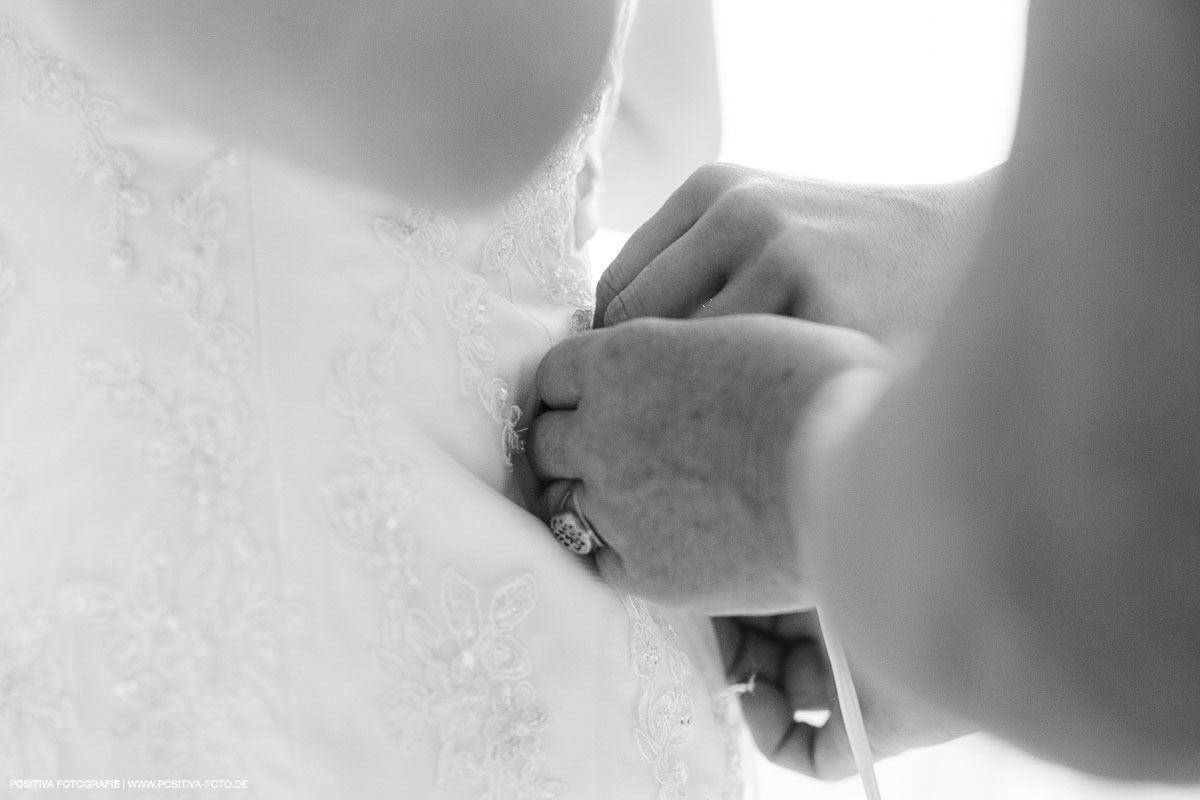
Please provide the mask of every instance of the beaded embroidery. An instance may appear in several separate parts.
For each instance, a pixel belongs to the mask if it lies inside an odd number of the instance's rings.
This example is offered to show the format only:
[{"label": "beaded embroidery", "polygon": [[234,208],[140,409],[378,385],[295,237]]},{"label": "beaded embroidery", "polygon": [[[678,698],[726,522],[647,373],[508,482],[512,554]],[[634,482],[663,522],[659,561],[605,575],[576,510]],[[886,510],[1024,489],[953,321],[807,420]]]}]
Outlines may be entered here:
[{"label": "beaded embroidery", "polygon": [[[350,425],[342,443],[358,464],[337,474],[321,488],[334,531],[358,556],[381,598],[380,640],[377,655],[386,683],[380,703],[384,726],[407,753],[431,741],[436,753],[436,779],[442,789],[456,781],[484,787],[480,800],[541,800],[560,796],[560,784],[540,776],[543,731],[549,715],[530,680],[533,660],[512,633],[537,603],[534,577],[525,574],[497,589],[484,616],[476,587],[451,569],[440,580],[441,624],[421,606],[417,532],[411,519],[419,492],[419,472],[404,456],[378,446],[382,427],[394,414],[383,382],[393,373],[380,362],[394,363],[403,337],[422,347],[428,342],[424,325],[411,301],[431,294],[422,264],[447,257],[453,248],[453,222],[410,209],[404,224],[390,219],[375,220],[375,233],[405,269],[405,284],[377,305],[377,317],[387,331],[381,345],[346,349],[334,362],[336,381],[326,392],[326,404]],[[462,389],[481,396],[490,382],[500,383],[500,398],[507,391],[500,379],[487,380],[482,366],[495,356],[482,332],[490,293],[482,279],[455,271],[455,287],[468,287],[468,291],[447,292],[446,310],[456,330]]]},{"label": "beaded embroidery", "polygon": [[693,723],[693,701],[686,689],[686,682],[692,673],[689,658],[676,645],[677,634],[669,623],[658,617],[642,599],[624,595],[623,601],[633,629],[631,652],[634,670],[640,681],[641,689],[638,705],[638,726],[635,734],[638,748],[651,767],[659,786],[658,800],[680,800],[687,795],[688,774],[686,766],[679,757],[678,750],[688,740]]},{"label": "beaded embroidery", "polygon": [[349,422],[350,431],[342,440],[346,450],[358,459],[358,466],[333,477],[322,489],[331,523],[339,538],[362,558],[381,595],[387,599],[387,613],[398,613],[410,606],[421,585],[414,569],[416,534],[407,521],[413,507],[417,486],[417,473],[405,459],[397,453],[381,452],[375,443],[379,426],[391,416],[393,409],[387,404],[385,395],[371,383],[366,360],[360,351],[350,350],[338,357],[334,368],[338,383],[327,390],[326,401],[330,408]]},{"label": "beaded embroidery", "polygon": [[570,251],[568,243],[575,223],[577,196],[575,181],[583,162],[582,146],[586,139],[583,130],[576,130],[568,143],[557,148],[543,164],[536,175],[504,203],[505,221],[491,235],[485,245],[481,271],[485,273],[505,271],[513,264],[519,254],[530,270],[542,282],[553,302],[590,308],[595,304],[586,266],[578,255]]},{"label": "beaded embroidery", "polygon": [[454,282],[445,295],[444,306],[447,318],[457,333],[456,349],[460,364],[460,388],[464,396],[476,396],[487,413],[500,428],[500,441],[506,464],[511,466],[513,454],[520,452],[522,444],[515,428],[522,411],[509,401],[510,391],[505,380],[488,374],[486,367],[495,360],[495,348],[483,333],[487,323],[492,291],[485,280],[456,268],[452,264],[458,237],[457,225],[448,217],[412,206],[406,206],[398,219],[382,217],[374,220],[373,227],[377,237],[402,268],[405,280],[401,287],[386,294],[376,305],[376,317],[388,331],[388,335],[371,349],[370,362],[376,377],[384,379],[393,373],[404,338],[420,348],[428,344],[428,329],[417,309],[432,298],[432,284],[422,267],[433,266],[453,270]]},{"label": "beaded embroidery", "polygon": [[126,273],[134,266],[135,251],[127,238],[130,218],[148,214],[152,205],[150,195],[135,182],[139,164],[131,152],[113,146],[104,135],[104,129],[118,118],[121,106],[113,99],[94,92],[80,72],[71,64],[46,52],[25,30],[5,18],[0,16],[0,60],[16,78],[19,95],[28,104],[43,101],[56,111],[70,113],[75,117],[79,129],[74,168],[77,178],[90,180],[102,200],[91,225],[93,233],[109,239],[108,265],[118,273]]},{"label": "beaded embroidery", "polygon": [[491,290],[485,279],[456,270],[453,287],[445,295],[445,308],[449,321],[458,333],[457,347],[460,363],[460,387],[464,395],[475,394],[487,412],[500,428],[502,449],[506,464],[511,467],[513,455],[522,451],[523,445],[516,428],[522,410],[508,399],[510,394],[507,383],[499,377],[489,377],[484,367],[495,359],[495,348],[482,332],[486,325],[491,299]]},{"label": "beaded embroidery", "polygon": [[156,385],[147,378],[143,357],[130,352],[81,360],[79,370],[86,379],[107,388],[114,410],[146,419],[154,428],[140,448],[145,466],[176,478],[191,519],[186,532],[149,532],[124,592],[96,584],[71,585],[60,593],[64,607],[101,634],[107,646],[107,664],[116,681],[112,687],[114,735],[134,737],[147,760],[163,769],[230,769],[239,756],[228,747],[237,728],[261,724],[273,713],[261,689],[263,676],[280,670],[282,642],[300,633],[304,616],[281,600],[276,554],[261,544],[245,523],[242,490],[264,447],[265,427],[251,412],[237,381],[249,364],[249,336],[226,315],[228,287],[214,277],[220,249],[216,234],[226,218],[226,207],[211,196],[215,183],[238,165],[237,153],[225,149],[209,162],[198,185],[174,197],[168,212],[181,229],[159,290],[161,300],[180,311],[191,334],[189,358],[194,369]]},{"label": "beaded embroidery", "polygon": [[407,612],[401,625],[393,629],[394,641],[385,640],[379,656],[390,683],[383,702],[389,728],[408,750],[431,732],[437,745],[437,784],[444,789],[452,778],[486,786],[480,800],[537,800],[561,796],[562,785],[538,776],[548,713],[528,678],[532,672],[532,658],[512,633],[517,625],[529,615],[537,601],[537,587],[531,575],[524,575],[500,587],[490,599],[486,616],[482,612],[478,589],[451,569],[443,575],[440,588],[442,625],[420,607]]}]

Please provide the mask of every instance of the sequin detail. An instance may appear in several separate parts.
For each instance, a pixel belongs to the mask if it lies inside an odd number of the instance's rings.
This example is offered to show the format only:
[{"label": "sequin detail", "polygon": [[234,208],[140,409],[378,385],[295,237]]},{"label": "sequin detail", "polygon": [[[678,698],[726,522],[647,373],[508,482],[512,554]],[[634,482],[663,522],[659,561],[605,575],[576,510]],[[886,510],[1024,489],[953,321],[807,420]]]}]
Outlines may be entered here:
[{"label": "sequin detail", "polygon": [[[532,682],[533,661],[513,633],[535,606],[538,594],[532,575],[523,575],[497,589],[484,616],[477,587],[451,569],[439,581],[440,621],[422,606],[423,585],[419,575],[419,539],[414,514],[420,491],[420,472],[402,453],[380,447],[384,428],[394,412],[383,382],[391,373],[377,368],[380,345],[348,348],[334,361],[335,382],[326,392],[326,404],[348,424],[342,442],[356,464],[334,475],[322,488],[333,532],[352,551],[370,577],[381,601],[380,636],[377,655],[386,683],[379,703],[385,727],[407,755],[431,746],[436,758],[436,784],[444,789],[455,783],[481,787],[481,800],[547,800],[562,794],[559,783],[541,776],[542,736],[549,715]],[[406,286],[411,288],[424,258],[437,256],[421,244],[437,241],[413,228],[382,227],[377,220],[376,231],[407,269]],[[387,325],[384,347],[390,347],[397,331]],[[410,247],[422,250],[415,254],[404,252]]]},{"label": "sequin detail", "polygon": [[503,204],[504,220],[492,233],[485,244],[480,270],[484,274],[508,271],[515,263],[521,262],[540,280],[552,301],[590,311],[594,306],[594,293],[587,264],[579,248],[583,242],[576,241],[575,232],[579,198],[578,179],[586,158],[586,150],[594,132],[594,127],[610,94],[608,82],[602,81],[593,91],[574,127],[560,144],[541,164],[535,174]]},{"label": "sequin detail", "polygon": [[379,657],[390,684],[383,701],[389,729],[409,752],[431,735],[436,743],[437,786],[445,789],[453,779],[485,786],[481,800],[542,800],[562,795],[561,784],[538,775],[543,756],[543,733],[549,714],[528,679],[533,671],[531,656],[513,634],[516,627],[532,612],[538,598],[533,576],[523,575],[496,589],[483,613],[478,589],[453,570],[445,571],[440,586],[441,623],[420,607],[408,611],[383,644]]},{"label": "sequin detail", "polygon": [[398,613],[412,604],[421,584],[414,568],[417,542],[416,534],[408,519],[413,509],[418,480],[416,471],[399,453],[382,451],[377,444],[380,425],[391,417],[394,410],[374,381],[368,366],[368,360],[361,351],[350,349],[337,358],[334,368],[337,382],[326,391],[326,404],[347,422],[350,431],[342,438],[343,447],[356,459],[356,466],[336,475],[321,488],[329,518],[337,538],[361,558],[382,597],[387,598],[387,609]]},{"label": "sequin detail", "polygon": [[445,295],[445,308],[449,321],[458,333],[457,348],[460,364],[459,377],[462,394],[477,396],[483,407],[500,429],[500,441],[506,464],[511,466],[513,455],[522,452],[523,444],[516,427],[521,415],[521,408],[510,401],[509,387],[503,379],[489,375],[486,368],[496,357],[495,348],[483,332],[487,324],[492,292],[489,285],[483,278],[457,270],[452,288]]},{"label": "sequin detail", "polygon": [[86,623],[101,638],[111,675],[112,733],[135,740],[143,757],[160,770],[232,769],[240,756],[229,747],[239,729],[262,726],[273,714],[263,679],[281,669],[283,642],[300,634],[306,624],[304,615],[281,598],[277,555],[248,528],[242,494],[248,476],[259,460],[265,443],[265,427],[252,411],[239,384],[250,362],[249,335],[227,315],[229,288],[216,276],[220,250],[217,234],[228,214],[225,205],[213,198],[214,184],[239,166],[236,152],[223,149],[209,162],[196,186],[175,196],[168,213],[181,228],[158,291],[162,302],[179,311],[190,335],[189,368],[181,375],[151,381],[143,356],[132,352],[83,358],[78,366],[84,378],[106,389],[115,411],[144,420],[152,428],[140,446],[144,466],[175,478],[186,512],[185,524],[145,533],[124,590],[92,583],[65,587],[60,598],[65,610]]},{"label": "sequin detail", "polygon": [[659,786],[657,800],[680,800],[687,796],[688,772],[677,751],[687,742],[693,725],[693,700],[685,688],[692,671],[688,657],[676,645],[677,635],[670,623],[658,616],[644,600],[624,595],[623,601],[633,629],[631,648],[633,668],[641,685],[638,707],[638,724],[635,735],[639,750],[651,767],[653,775]]},{"label": "sequin detail", "polygon": [[33,775],[47,777],[58,775],[60,743],[77,728],[77,712],[67,696],[60,669],[47,662],[47,621],[43,612],[10,605],[0,607],[0,775],[11,776]]},{"label": "sequin detail", "polygon": [[121,108],[117,101],[94,90],[76,67],[44,50],[24,29],[0,16],[0,61],[15,78],[19,95],[28,105],[43,102],[54,110],[72,115],[78,124],[78,140],[74,161],[74,173],[80,179],[90,181],[101,201],[90,226],[93,233],[108,240],[107,265],[116,272],[125,274],[134,266],[136,258],[133,246],[127,237],[131,218],[146,215],[152,208],[151,195],[137,183],[138,161],[131,151],[113,146],[103,131],[120,117]]},{"label": "sequin detail", "polygon": [[491,235],[485,244],[481,270],[484,274],[505,271],[520,260],[542,283],[553,302],[591,309],[595,302],[586,263],[573,246],[577,201],[576,178],[583,164],[583,145],[586,141],[585,132],[578,130],[544,162],[535,176],[504,203],[505,220]]}]

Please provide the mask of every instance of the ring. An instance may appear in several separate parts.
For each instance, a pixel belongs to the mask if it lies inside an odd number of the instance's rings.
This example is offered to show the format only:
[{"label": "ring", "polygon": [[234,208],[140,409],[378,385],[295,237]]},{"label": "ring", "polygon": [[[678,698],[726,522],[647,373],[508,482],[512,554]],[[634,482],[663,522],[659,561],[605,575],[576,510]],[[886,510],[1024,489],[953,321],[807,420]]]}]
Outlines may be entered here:
[{"label": "ring", "polygon": [[551,533],[558,542],[570,551],[579,555],[587,555],[595,549],[605,546],[603,541],[596,533],[580,509],[577,494],[580,483],[575,481],[562,500],[559,511],[550,518],[549,525]]}]

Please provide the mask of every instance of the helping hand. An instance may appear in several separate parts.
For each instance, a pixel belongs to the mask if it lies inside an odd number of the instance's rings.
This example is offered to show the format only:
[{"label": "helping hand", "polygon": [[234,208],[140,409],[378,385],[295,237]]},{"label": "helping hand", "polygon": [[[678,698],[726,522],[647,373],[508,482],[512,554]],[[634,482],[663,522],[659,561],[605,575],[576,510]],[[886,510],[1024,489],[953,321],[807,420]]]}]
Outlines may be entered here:
[{"label": "helping hand", "polygon": [[881,339],[924,328],[937,312],[964,260],[984,212],[996,171],[952,184],[908,187],[844,184],[784,177],[731,164],[710,164],[695,172],[631,238],[602,277],[597,290],[596,327],[609,327],[640,316],[682,318],[744,313],[772,313],[850,327]]},{"label": "helping hand", "polygon": [[[816,611],[812,610],[764,617],[734,617],[713,619],[727,675],[732,682],[750,684],[752,689],[741,695],[742,713],[760,751],[776,765],[824,780],[835,780],[854,774],[855,767]],[[913,700],[888,692],[856,673],[855,680],[871,750],[876,759],[948,740],[971,732],[966,724]],[[796,711],[829,711],[829,719],[821,727],[794,720]]]},{"label": "helping hand", "polygon": [[887,360],[882,348],[866,336],[850,330],[764,315],[745,315],[698,321],[637,320],[611,329],[583,333],[554,346],[538,369],[537,386],[547,409],[531,424],[528,453],[539,478],[552,482],[543,495],[546,512],[554,513],[572,480],[580,482],[579,508],[608,545],[596,552],[601,576],[617,587],[663,603],[710,613],[762,613],[803,606],[810,601],[801,563],[799,537],[788,517],[793,489],[788,467],[790,445],[798,424],[823,384],[851,368],[881,369]]}]

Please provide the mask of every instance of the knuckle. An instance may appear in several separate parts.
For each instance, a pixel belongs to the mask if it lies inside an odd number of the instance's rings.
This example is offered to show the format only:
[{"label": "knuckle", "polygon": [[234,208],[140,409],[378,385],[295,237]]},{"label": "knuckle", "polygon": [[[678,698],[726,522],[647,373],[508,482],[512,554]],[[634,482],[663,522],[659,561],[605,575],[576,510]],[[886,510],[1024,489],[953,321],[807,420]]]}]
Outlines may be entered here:
[{"label": "knuckle", "polygon": [[606,325],[632,319],[643,315],[644,303],[639,292],[629,288],[614,296],[609,302],[605,314],[605,321]]},{"label": "knuckle", "polygon": [[738,182],[749,169],[739,165],[722,162],[714,162],[703,165],[695,170],[685,183],[685,188],[689,189],[691,193],[707,198],[722,194]]}]

